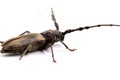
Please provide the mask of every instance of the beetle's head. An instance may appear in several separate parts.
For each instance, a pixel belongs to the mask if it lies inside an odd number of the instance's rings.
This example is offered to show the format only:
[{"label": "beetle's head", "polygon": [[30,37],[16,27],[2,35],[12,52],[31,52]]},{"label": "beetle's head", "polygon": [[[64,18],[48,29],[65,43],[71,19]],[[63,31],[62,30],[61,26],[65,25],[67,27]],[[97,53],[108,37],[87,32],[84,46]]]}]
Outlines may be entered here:
[{"label": "beetle's head", "polygon": [[43,34],[45,36],[46,40],[47,40],[51,41],[56,42],[60,40],[63,41],[64,40],[64,36],[60,31],[56,30],[48,30],[40,34]]}]

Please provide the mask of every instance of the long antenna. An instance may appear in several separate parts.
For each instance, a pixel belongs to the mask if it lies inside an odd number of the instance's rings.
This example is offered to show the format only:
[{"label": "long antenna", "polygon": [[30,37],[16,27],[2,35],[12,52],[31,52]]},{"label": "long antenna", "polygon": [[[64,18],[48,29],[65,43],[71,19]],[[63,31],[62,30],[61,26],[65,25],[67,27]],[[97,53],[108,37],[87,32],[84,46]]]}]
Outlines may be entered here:
[{"label": "long antenna", "polygon": [[56,20],[52,7],[51,10],[52,15],[51,16],[53,21],[57,31],[58,29],[59,31],[59,26]]},{"label": "long antenna", "polygon": [[85,29],[95,28],[95,27],[108,26],[115,26],[120,27],[120,25],[114,24],[100,24],[96,25],[90,26],[81,27],[74,29],[69,29],[61,33],[64,35],[65,35],[72,32],[77,31],[81,31]]}]

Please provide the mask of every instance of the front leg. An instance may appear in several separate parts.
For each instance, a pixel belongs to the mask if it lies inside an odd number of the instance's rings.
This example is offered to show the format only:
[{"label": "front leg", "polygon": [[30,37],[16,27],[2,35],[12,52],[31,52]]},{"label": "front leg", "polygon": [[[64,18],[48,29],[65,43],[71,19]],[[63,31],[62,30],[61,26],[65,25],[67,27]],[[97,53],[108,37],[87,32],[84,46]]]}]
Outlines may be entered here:
[{"label": "front leg", "polygon": [[77,49],[70,49],[64,42],[60,40],[61,43],[70,51],[75,51]]},{"label": "front leg", "polygon": [[52,55],[52,59],[55,64],[56,62],[56,60],[54,58],[54,54],[53,49],[51,44],[50,46]]}]

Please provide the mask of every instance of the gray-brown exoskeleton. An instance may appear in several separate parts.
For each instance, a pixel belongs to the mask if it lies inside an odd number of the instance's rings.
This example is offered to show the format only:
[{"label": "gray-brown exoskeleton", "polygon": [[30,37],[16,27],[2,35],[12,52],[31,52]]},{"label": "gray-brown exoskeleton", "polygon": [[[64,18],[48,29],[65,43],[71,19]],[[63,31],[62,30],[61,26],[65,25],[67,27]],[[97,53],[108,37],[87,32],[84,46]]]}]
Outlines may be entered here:
[{"label": "gray-brown exoskeleton", "polygon": [[[9,39],[6,41],[0,41],[1,45],[2,48],[0,52],[3,53],[7,53],[11,54],[12,53],[14,54],[19,53],[21,55],[19,59],[21,59],[25,54],[29,52],[40,51],[44,50],[50,47],[51,49],[52,56],[53,62],[56,62],[54,58],[54,55],[52,45],[57,42],[60,41],[68,50],[73,51],[76,49],[72,49],[68,48],[68,47],[63,41],[66,34],[76,31],[82,31],[82,30],[96,27],[105,26],[120,26],[120,25],[112,24],[103,24],[91,26],[80,27],[75,29],[69,29],[63,32],[59,31],[59,26],[55,18],[52,8],[51,7],[52,16],[51,14],[52,18],[52,19],[56,28],[56,30],[48,30],[41,33],[31,33],[28,31],[26,31],[18,36],[14,38],[10,39]],[[25,34],[26,33],[28,34]]]}]

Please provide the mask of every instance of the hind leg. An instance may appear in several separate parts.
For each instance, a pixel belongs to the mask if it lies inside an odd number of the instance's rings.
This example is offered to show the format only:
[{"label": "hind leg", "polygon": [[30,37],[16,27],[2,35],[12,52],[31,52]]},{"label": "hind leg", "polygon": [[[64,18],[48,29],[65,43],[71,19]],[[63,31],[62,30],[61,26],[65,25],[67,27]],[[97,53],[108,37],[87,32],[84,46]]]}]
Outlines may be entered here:
[{"label": "hind leg", "polygon": [[1,45],[3,42],[4,41],[0,41]]},{"label": "hind leg", "polygon": [[31,32],[30,31],[26,31],[22,33],[18,36],[24,35],[26,32],[27,34]]}]

